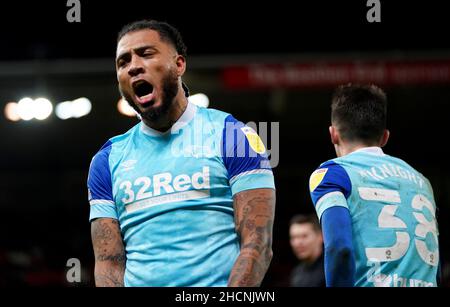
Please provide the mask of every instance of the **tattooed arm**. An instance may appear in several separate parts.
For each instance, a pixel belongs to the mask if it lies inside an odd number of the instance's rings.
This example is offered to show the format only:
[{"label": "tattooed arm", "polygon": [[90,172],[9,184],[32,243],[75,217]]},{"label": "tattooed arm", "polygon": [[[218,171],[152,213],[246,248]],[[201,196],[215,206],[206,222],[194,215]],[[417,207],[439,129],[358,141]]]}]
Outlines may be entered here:
[{"label": "tattooed arm", "polygon": [[118,221],[110,218],[99,218],[91,222],[91,233],[95,259],[95,268],[94,272],[95,278],[95,283],[97,287],[124,287],[125,258],[124,247],[121,235]]},{"label": "tattooed arm", "polygon": [[271,189],[255,189],[240,192],[234,196],[234,203],[236,230],[240,237],[241,245],[240,253],[234,265],[227,285],[233,287],[259,286],[263,280],[272,258],[272,231],[274,218],[275,200],[275,190]]}]

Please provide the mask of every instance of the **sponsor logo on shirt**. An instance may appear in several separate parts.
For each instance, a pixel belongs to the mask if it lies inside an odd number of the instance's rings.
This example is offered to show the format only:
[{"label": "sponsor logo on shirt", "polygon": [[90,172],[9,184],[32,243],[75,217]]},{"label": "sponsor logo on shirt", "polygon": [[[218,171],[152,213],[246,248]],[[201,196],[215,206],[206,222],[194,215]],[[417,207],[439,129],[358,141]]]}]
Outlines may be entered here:
[{"label": "sponsor logo on shirt", "polygon": [[169,203],[209,197],[210,181],[210,167],[203,167],[202,171],[193,173],[192,175],[182,174],[174,176],[169,172],[156,174],[151,177],[139,177],[133,181],[126,180],[119,184],[120,198],[122,202],[126,207],[127,213],[154,206]]}]

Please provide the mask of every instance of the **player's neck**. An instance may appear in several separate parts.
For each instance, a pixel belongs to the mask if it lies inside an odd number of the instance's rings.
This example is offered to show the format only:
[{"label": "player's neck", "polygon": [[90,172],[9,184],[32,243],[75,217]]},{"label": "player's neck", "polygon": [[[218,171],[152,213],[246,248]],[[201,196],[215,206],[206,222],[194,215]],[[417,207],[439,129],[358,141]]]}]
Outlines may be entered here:
[{"label": "player's neck", "polygon": [[170,108],[167,113],[157,120],[155,121],[151,121],[143,119],[144,123],[149,127],[155,130],[162,132],[168,131],[178,120],[186,110],[188,103],[188,101],[183,92],[181,90],[175,98]]}]

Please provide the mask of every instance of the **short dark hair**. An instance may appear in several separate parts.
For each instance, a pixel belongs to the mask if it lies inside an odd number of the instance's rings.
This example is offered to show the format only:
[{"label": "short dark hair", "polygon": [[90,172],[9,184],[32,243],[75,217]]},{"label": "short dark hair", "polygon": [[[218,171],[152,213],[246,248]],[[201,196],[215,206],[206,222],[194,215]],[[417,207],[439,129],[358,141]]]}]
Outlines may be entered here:
[{"label": "short dark hair", "polygon": [[297,214],[292,217],[290,221],[289,226],[291,226],[295,224],[310,224],[312,225],[314,230],[318,232],[322,230],[321,229],[317,216],[314,214]]},{"label": "short dark hair", "polygon": [[183,41],[182,37],[179,31],[174,27],[168,23],[154,20],[150,20],[146,19],[133,22],[126,25],[122,28],[118,34],[117,43],[128,33],[147,29],[157,31],[162,41],[170,43],[176,50],[181,56],[187,57],[187,48]]},{"label": "short dark hair", "polygon": [[380,88],[374,85],[347,84],[338,87],[335,91],[332,97],[331,110],[331,116],[332,124],[336,126],[342,138],[348,141],[359,141],[367,144],[377,142],[382,136],[386,128],[387,108],[387,100],[385,92]]}]

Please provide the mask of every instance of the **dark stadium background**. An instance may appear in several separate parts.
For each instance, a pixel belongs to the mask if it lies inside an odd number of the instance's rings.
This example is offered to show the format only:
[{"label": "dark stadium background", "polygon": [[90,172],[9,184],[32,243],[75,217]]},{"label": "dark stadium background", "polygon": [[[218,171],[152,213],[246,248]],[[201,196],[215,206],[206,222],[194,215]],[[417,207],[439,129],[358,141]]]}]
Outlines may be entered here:
[{"label": "dark stadium background", "polygon": [[[396,5],[382,1],[382,21],[379,25],[366,23],[366,1],[325,2],[305,4],[294,2],[249,2],[244,7],[242,1],[209,2],[177,1],[164,5],[141,1],[107,2],[81,0],[81,23],[67,23],[66,18],[66,1],[2,4],[0,23],[0,145],[0,286],[75,286],[66,282],[66,261],[70,258],[80,258],[83,270],[81,286],[93,286],[93,257],[88,219],[89,207],[85,185],[90,159],[108,138],[126,131],[138,121],[118,114],[116,106],[119,96],[116,86],[114,67],[116,35],[123,24],[142,18],[151,18],[168,21],[180,30],[188,47],[188,68],[185,80],[193,93],[203,92],[209,96],[211,107],[229,112],[242,121],[280,122],[280,162],[274,170],[277,188],[277,204],[273,246],[274,258],[264,281],[264,286],[286,286],[288,274],[295,263],[288,241],[288,221],[294,214],[314,212],[308,193],[309,174],[322,162],[335,156],[328,137],[329,101],[334,86],[299,87],[283,85],[235,89],[227,87],[222,78],[223,71],[235,65],[257,64],[293,65],[297,63],[379,61],[387,60],[412,63],[434,60],[443,64],[450,60],[449,40],[445,33],[449,26],[444,10],[435,4],[417,4],[406,2]],[[439,211],[441,257],[445,275],[450,269],[450,228],[447,221],[450,217],[450,177],[447,162],[450,152],[447,145],[450,104],[450,79],[441,76],[439,81],[387,85],[391,139],[385,152],[404,159],[423,173],[432,182]],[[85,96],[93,102],[93,109],[89,115],[78,119],[60,120],[54,114],[45,121],[13,122],[7,120],[3,113],[4,106],[25,96],[49,98],[53,103]]]}]

